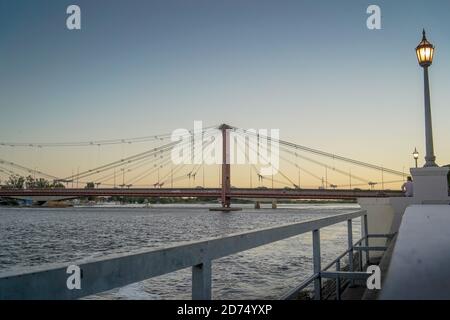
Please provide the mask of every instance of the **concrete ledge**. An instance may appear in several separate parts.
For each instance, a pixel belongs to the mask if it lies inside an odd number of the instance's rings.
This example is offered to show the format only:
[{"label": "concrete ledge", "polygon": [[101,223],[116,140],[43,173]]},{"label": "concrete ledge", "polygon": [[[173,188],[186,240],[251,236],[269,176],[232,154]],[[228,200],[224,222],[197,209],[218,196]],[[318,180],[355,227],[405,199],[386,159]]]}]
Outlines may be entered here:
[{"label": "concrete ledge", "polygon": [[447,175],[449,171],[449,167],[429,167],[425,168],[411,168],[410,170],[411,174],[415,177],[422,176],[429,176],[427,177],[434,176]]},{"label": "concrete ledge", "polygon": [[385,281],[379,299],[391,300],[406,299],[450,299],[450,205],[414,205],[407,208],[402,220]]}]

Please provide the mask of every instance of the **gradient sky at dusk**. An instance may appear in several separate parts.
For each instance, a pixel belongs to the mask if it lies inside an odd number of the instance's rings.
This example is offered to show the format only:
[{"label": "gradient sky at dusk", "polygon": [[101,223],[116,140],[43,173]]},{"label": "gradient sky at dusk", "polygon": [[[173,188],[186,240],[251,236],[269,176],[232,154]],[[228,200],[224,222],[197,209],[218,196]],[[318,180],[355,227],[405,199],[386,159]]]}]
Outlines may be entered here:
[{"label": "gradient sky at dusk", "polygon": [[[411,153],[416,146],[424,156],[423,93],[422,72],[416,61],[414,49],[420,40],[423,26],[427,29],[430,41],[436,45],[435,61],[430,71],[435,148],[438,164],[450,164],[448,141],[450,134],[450,4],[449,0],[415,1],[346,1],[167,0],[155,1],[95,0],[49,1],[0,0],[0,141],[73,141],[141,136],[169,132],[177,128],[192,128],[194,120],[202,120],[207,125],[226,123],[243,128],[280,128],[282,139],[399,170],[413,166]],[[31,165],[59,167],[62,160],[73,169],[77,162],[87,165],[85,153],[73,154],[66,161],[64,152],[58,151],[28,156],[32,151],[19,151],[0,146],[0,157]],[[66,30],[66,7],[77,3],[82,9],[82,31]],[[382,30],[368,30],[366,8],[371,4],[380,5],[382,12]],[[92,164],[115,159],[113,151],[108,156],[88,162]]]}]

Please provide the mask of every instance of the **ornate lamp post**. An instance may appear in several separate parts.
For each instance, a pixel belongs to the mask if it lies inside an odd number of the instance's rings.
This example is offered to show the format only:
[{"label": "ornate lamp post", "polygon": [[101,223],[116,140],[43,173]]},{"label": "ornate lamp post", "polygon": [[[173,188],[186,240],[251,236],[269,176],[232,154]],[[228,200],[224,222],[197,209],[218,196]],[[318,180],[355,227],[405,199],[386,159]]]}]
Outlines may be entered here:
[{"label": "ornate lamp post", "polygon": [[426,39],[425,30],[423,30],[423,36],[422,40],[416,48],[416,52],[419,65],[424,69],[424,91],[425,113],[425,124],[426,146],[426,150],[425,163],[424,167],[437,167],[435,160],[432,131],[431,107],[430,104],[430,93],[429,84],[428,67],[432,65],[434,53],[434,46]]},{"label": "ornate lamp post", "polygon": [[413,151],[413,156],[415,161],[415,165],[416,169],[418,167],[418,163],[419,153],[415,147],[414,153]]}]

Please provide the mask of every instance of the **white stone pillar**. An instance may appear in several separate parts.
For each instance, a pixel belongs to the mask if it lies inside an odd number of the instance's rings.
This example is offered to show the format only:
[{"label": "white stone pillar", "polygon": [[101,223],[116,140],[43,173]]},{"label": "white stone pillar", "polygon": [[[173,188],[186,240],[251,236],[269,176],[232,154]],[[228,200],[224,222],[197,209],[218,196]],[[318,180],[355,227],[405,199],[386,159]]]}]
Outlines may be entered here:
[{"label": "white stone pillar", "polygon": [[444,200],[448,199],[448,184],[447,175],[449,171],[449,167],[426,167],[422,168],[411,168],[411,174],[413,178],[414,198],[423,201]]}]

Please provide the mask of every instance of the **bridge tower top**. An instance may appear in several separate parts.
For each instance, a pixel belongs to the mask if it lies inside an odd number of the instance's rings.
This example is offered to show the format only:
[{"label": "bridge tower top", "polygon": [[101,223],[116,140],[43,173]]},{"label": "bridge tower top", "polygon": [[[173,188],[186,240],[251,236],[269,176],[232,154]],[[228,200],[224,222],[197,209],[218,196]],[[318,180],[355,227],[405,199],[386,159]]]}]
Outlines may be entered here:
[{"label": "bridge tower top", "polygon": [[221,130],[232,129],[232,127],[227,124],[221,124],[218,128]]}]

